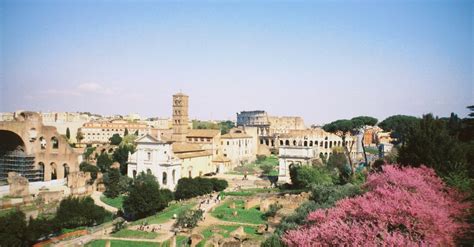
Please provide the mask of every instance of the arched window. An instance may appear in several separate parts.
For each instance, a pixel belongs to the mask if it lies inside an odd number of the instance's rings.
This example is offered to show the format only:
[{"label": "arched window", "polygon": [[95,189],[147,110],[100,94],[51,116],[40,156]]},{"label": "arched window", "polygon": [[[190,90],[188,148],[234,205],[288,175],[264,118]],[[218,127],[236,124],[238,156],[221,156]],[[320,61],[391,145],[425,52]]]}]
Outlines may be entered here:
[{"label": "arched window", "polygon": [[295,139],[293,142],[293,146],[296,146],[297,145],[297,141]]},{"label": "arched window", "polygon": [[282,147],[283,144],[283,140],[280,140],[280,144]]},{"label": "arched window", "polygon": [[313,144],[313,141],[310,141],[309,143],[309,147],[310,145],[312,148]]},{"label": "arched window", "polygon": [[135,170],[133,170],[132,174],[133,172],[133,177],[135,180],[137,172],[136,170]]},{"label": "arched window", "polygon": [[51,180],[56,180],[57,178],[56,164],[53,162],[50,164],[51,168]]},{"label": "arched window", "polygon": [[176,173],[174,169],[172,172],[172,181],[174,185],[176,183],[176,179],[175,181],[176,177],[175,173]]},{"label": "arched window", "polygon": [[314,144],[316,147],[318,145],[318,141],[315,141]]},{"label": "arched window", "polygon": [[308,142],[306,141],[305,140],[303,146],[306,146],[304,147],[308,146]]},{"label": "arched window", "polygon": [[59,145],[58,139],[56,137],[52,137],[51,140],[53,150],[54,149],[58,149]]},{"label": "arched window", "polygon": [[67,178],[69,173],[69,166],[65,163],[63,164],[64,178]]},{"label": "arched window", "polygon": [[289,146],[290,144],[289,140],[286,140],[285,143],[286,146]]},{"label": "arched window", "polygon": [[40,146],[42,150],[46,149],[46,145],[47,143],[45,139],[46,138],[41,137],[39,138],[40,144]]},{"label": "arched window", "polygon": [[152,171],[149,169],[146,170],[147,174],[152,174]]},{"label": "arched window", "polygon": [[328,146],[328,142],[326,140],[324,143],[324,148],[326,148],[327,150]]},{"label": "arched window", "polygon": [[193,178],[192,177],[191,169],[188,173],[189,178]]},{"label": "arched window", "polygon": [[167,173],[165,172],[163,172],[162,183],[164,185],[168,184],[167,183]]},{"label": "arched window", "polygon": [[329,148],[333,148],[332,147],[333,142],[331,140],[329,143]]},{"label": "arched window", "polygon": [[39,162],[38,164],[40,173],[39,176],[41,179],[41,181],[45,181],[44,180],[45,166],[43,162]]}]

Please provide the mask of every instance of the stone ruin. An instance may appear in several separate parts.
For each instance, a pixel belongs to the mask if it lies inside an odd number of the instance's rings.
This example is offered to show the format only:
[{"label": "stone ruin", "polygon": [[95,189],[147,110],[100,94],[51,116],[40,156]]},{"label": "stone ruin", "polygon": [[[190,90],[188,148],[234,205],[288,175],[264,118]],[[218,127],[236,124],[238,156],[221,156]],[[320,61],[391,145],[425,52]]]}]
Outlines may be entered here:
[{"label": "stone ruin", "polygon": [[9,172],[8,175],[9,193],[10,197],[25,197],[30,196],[29,191],[29,183],[27,178],[23,177],[17,173],[15,172]]},{"label": "stone ruin", "polygon": [[68,175],[68,181],[67,185],[70,189],[71,190],[71,194],[77,196],[84,196],[91,195],[95,190],[99,188],[99,189],[103,187],[103,182],[102,173],[97,173],[97,177],[93,183],[91,185],[90,181],[92,180],[90,172],[85,172],[79,171],[81,172],[73,172]]}]

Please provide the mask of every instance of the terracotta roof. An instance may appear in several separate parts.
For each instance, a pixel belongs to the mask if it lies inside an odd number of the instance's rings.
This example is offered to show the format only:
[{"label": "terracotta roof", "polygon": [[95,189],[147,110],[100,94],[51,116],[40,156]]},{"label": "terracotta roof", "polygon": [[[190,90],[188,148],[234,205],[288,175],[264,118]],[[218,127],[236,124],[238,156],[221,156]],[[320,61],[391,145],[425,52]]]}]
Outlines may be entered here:
[{"label": "terracotta roof", "polygon": [[203,137],[212,138],[216,136],[220,133],[220,130],[212,129],[192,129],[188,131],[187,137]]},{"label": "terracotta roof", "polygon": [[224,135],[223,136],[222,134],[221,139],[230,139],[247,138],[252,138],[251,136],[244,133],[229,133]]},{"label": "terracotta roof", "polygon": [[189,152],[179,153],[175,153],[175,156],[181,159],[191,158],[207,156],[212,156],[212,153],[209,151],[198,151],[196,152]]}]

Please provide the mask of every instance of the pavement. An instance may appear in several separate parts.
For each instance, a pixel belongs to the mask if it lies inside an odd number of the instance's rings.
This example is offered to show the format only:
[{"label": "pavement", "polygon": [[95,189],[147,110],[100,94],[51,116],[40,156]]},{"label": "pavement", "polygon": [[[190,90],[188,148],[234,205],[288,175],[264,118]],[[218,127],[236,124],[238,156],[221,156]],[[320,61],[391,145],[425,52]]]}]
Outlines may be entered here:
[{"label": "pavement", "polygon": [[104,208],[105,209],[110,212],[115,213],[119,210],[118,209],[107,204],[101,201],[101,199],[100,199],[103,194],[102,192],[94,191],[91,196],[91,197],[94,201],[95,204],[99,206]]}]

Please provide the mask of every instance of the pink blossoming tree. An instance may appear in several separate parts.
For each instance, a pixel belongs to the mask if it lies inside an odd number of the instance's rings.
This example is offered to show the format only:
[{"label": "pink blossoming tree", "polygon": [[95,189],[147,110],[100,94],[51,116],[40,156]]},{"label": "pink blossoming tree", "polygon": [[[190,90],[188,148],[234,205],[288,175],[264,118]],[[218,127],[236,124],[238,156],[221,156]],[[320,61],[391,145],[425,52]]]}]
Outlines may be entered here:
[{"label": "pink blossoming tree", "polygon": [[329,245],[360,246],[418,246],[422,245],[443,246],[454,246],[456,237],[463,233],[467,226],[462,220],[471,205],[467,203],[462,203],[462,195],[451,189],[446,187],[432,169],[423,166],[419,168],[400,168],[394,165],[385,165],[382,172],[369,175],[364,187],[368,192],[358,197],[340,200],[333,208],[318,210],[309,214],[307,219],[309,223],[297,229],[287,232],[283,237],[283,241],[289,246],[325,246]]}]

